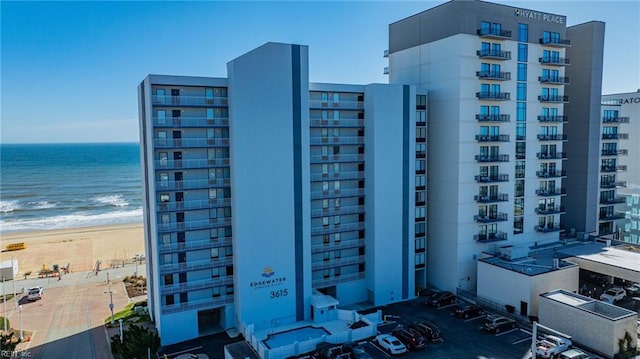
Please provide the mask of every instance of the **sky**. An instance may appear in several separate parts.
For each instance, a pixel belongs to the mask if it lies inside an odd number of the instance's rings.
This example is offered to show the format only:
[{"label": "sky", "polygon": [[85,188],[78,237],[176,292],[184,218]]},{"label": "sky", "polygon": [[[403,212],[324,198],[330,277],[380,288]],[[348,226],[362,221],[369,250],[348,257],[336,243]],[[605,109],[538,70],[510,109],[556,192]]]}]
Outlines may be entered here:
[{"label": "sky", "polygon": [[[0,7],[0,143],[138,142],[137,86],[147,74],[160,74],[225,77],[227,62],[269,41],[309,45],[309,81],[363,84],[388,82],[382,70],[388,64],[382,53],[388,47],[388,24],[438,5],[445,1],[257,1],[205,1],[163,2],[159,1],[57,2],[2,1]],[[603,87],[603,93],[635,92],[640,85],[640,1],[497,1],[493,2],[567,16],[568,26],[593,20],[606,21]]]}]

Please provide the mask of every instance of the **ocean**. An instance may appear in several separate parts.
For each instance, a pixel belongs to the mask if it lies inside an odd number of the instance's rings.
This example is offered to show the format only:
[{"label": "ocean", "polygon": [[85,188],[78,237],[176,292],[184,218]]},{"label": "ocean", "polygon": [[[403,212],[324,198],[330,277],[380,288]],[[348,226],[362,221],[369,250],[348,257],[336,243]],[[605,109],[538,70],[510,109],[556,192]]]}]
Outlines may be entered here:
[{"label": "ocean", "polygon": [[142,222],[142,189],[139,150],[139,143],[110,143],[90,144],[0,144],[0,233],[4,233],[116,224],[133,223]]}]

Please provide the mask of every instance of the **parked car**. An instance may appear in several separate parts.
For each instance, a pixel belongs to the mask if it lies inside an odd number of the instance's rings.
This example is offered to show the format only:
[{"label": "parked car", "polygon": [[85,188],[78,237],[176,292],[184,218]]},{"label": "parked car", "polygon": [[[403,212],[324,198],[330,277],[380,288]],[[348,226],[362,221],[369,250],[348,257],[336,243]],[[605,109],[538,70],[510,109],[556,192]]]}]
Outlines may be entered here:
[{"label": "parked car", "polygon": [[441,340],[441,334],[439,328],[435,325],[431,323],[427,322],[416,322],[418,323],[410,324],[408,327],[417,331],[425,338],[425,340],[433,342]]},{"label": "parked car", "polygon": [[342,345],[323,342],[316,345],[316,351],[318,358],[323,359],[337,359],[348,358],[350,355],[350,350]]},{"label": "parked car", "polygon": [[456,298],[454,294],[448,291],[442,291],[444,292],[439,292],[435,293],[431,296],[427,302],[428,305],[436,307],[439,307],[452,304],[456,302]]},{"label": "parked car", "polygon": [[560,353],[564,352],[571,348],[572,344],[570,339],[560,337],[552,335],[547,335],[541,340],[536,343],[536,352],[537,356],[544,358],[554,358],[560,355]]},{"label": "parked car", "polygon": [[43,289],[43,287],[37,286],[39,287],[35,287],[29,288],[28,293],[28,300],[30,301],[34,301],[42,299]]},{"label": "parked car", "polygon": [[626,291],[622,288],[618,287],[614,287],[607,290],[600,296],[600,300],[613,304],[624,299],[626,296]]},{"label": "parked car", "polygon": [[636,296],[640,295],[640,283],[633,283],[625,288],[627,295],[632,296]]},{"label": "parked car", "polygon": [[465,305],[459,305],[457,309],[455,310],[454,315],[459,318],[464,318],[464,319],[477,317],[483,315],[484,313],[483,309],[480,307],[476,305],[472,304],[467,304]]},{"label": "parked car", "polygon": [[392,335],[388,334],[382,334],[375,337],[375,339],[379,346],[390,354],[395,355],[401,354],[407,352],[407,348],[399,339]]},{"label": "parked car", "polygon": [[495,333],[500,333],[500,332],[508,329],[512,329],[516,327],[515,321],[509,318],[504,317],[500,316],[489,316],[485,322],[483,328],[487,331]]},{"label": "parked car", "polygon": [[367,352],[366,352],[362,346],[357,343],[353,342],[351,342],[344,345],[348,350],[351,354],[351,359],[372,359],[371,355]]},{"label": "parked car", "polygon": [[592,358],[589,355],[582,351],[578,349],[571,349],[561,353],[558,358],[561,359],[588,359]]},{"label": "parked car", "polygon": [[393,331],[392,334],[408,347],[408,349],[414,350],[423,348],[426,344],[425,338],[421,335],[418,331],[411,328],[407,328],[405,329],[398,329]]}]

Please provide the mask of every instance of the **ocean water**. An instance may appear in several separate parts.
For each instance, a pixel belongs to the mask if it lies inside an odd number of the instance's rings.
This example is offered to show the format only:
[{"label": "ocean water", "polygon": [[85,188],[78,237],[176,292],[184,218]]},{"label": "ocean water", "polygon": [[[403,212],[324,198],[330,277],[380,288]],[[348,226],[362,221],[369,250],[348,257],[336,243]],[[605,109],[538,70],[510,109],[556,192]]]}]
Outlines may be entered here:
[{"label": "ocean water", "polygon": [[139,145],[135,143],[121,143],[117,144],[0,144],[0,233],[68,228],[98,225],[133,223],[142,222],[142,192]]}]

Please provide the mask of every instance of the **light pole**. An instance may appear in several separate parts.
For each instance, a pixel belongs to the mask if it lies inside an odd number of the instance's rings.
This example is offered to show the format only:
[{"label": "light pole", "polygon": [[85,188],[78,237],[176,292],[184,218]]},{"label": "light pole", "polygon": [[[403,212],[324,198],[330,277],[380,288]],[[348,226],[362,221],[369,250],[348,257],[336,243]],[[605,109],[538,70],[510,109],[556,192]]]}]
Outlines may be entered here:
[{"label": "light pole", "polygon": [[22,342],[24,340],[23,331],[23,321],[22,312],[23,306],[21,305],[19,306],[20,318],[20,341]]},{"label": "light pole", "polygon": [[119,319],[119,323],[120,337],[121,345],[123,342],[123,319]]},{"label": "light pole", "polygon": [[110,295],[110,302],[109,306],[111,313],[111,325],[115,324],[114,323],[114,315],[113,311],[114,307],[113,300],[113,295],[112,297],[113,292],[111,290],[109,285],[109,291],[105,291],[104,293],[109,293]]},{"label": "light pole", "polygon": [[18,303],[16,293],[15,281],[14,262],[13,255],[11,258],[11,262],[12,268],[11,266],[12,276],[13,287],[14,303],[14,307],[15,309],[18,305]]},{"label": "light pole", "polygon": [[3,319],[4,325],[4,330],[6,333],[7,329],[7,322],[6,315],[7,317],[6,302],[6,293],[5,278],[6,277],[2,276],[3,290],[3,311],[4,321]]}]

